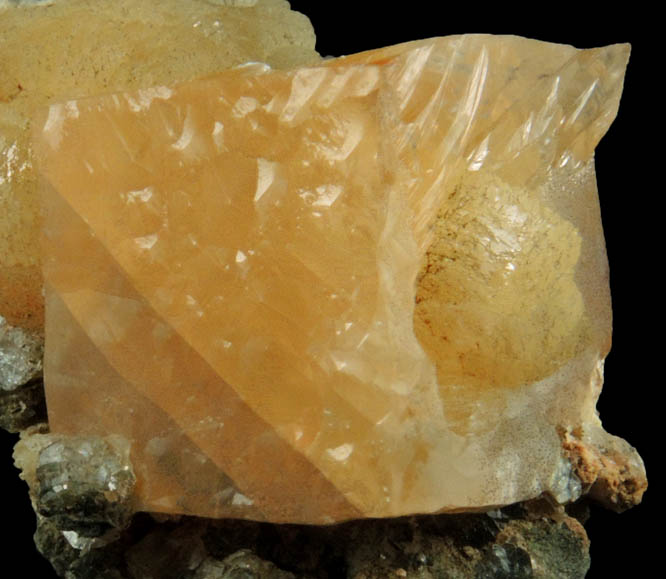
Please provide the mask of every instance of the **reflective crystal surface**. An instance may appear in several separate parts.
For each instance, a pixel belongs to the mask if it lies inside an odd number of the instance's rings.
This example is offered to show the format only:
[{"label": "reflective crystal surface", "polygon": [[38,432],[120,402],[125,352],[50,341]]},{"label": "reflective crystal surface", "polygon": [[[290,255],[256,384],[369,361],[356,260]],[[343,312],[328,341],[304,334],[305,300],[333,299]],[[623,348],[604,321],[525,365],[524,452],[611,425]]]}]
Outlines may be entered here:
[{"label": "reflective crystal surface", "polygon": [[479,509],[521,501],[548,492],[563,502],[577,498],[582,486],[562,445],[563,432],[604,438],[594,407],[601,386],[603,360],[610,345],[610,296],[592,153],[617,111],[628,52],[626,45],[587,50],[512,37],[469,35],[414,42],[283,72],[255,64],[201,80],[54,104],[40,121],[36,135],[45,213],[44,256],[47,313],[45,374],[50,427],[59,434],[120,435],[131,443],[139,508],[155,511],[313,523],[427,512]]}]

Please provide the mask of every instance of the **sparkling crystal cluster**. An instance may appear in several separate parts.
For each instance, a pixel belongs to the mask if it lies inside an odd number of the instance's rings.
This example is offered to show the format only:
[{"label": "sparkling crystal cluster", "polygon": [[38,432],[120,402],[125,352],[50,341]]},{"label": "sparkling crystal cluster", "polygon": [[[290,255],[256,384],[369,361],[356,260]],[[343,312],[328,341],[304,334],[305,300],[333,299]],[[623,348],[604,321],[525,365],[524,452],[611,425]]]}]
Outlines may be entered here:
[{"label": "sparkling crystal cluster", "polygon": [[[618,110],[628,46],[583,50],[514,37],[470,35],[421,41],[282,71],[254,64],[203,79],[57,103],[36,123],[37,159],[42,177],[47,352],[45,366],[50,427],[57,433],[86,436],[120,435],[130,443],[138,509],[286,522],[323,523],[355,518],[488,508],[550,494],[565,503],[596,482],[581,475],[580,448],[612,448],[594,410],[610,340],[610,299],[592,153]],[[631,448],[623,459],[640,480],[643,464]]]}]

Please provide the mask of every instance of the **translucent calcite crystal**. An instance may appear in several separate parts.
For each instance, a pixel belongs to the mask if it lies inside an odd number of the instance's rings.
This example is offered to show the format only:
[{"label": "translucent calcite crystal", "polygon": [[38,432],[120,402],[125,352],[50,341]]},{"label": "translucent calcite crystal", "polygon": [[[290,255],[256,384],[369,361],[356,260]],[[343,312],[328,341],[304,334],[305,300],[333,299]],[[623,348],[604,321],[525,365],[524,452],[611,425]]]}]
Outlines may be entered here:
[{"label": "translucent calcite crystal", "polygon": [[39,246],[39,206],[29,133],[34,109],[52,101],[187,80],[255,60],[266,62],[275,67],[300,65],[320,59],[314,50],[315,34],[306,16],[289,10],[286,0],[55,0],[47,2],[24,3],[18,6],[0,2],[0,315],[12,326],[40,332],[43,325],[43,301]]},{"label": "translucent calcite crystal", "polygon": [[593,149],[616,115],[628,53],[626,44],[587,51],[514,37],[473,35],[420,41],[287,71],[254,65],[188,83],[65,102],[51,106],[35,134],[43,182],[47,352],[44,364],[50,427],[56,433],[89,436],[119,435],[130,441],[138,508],[155,511],[313,523],[424,512],[478,509],[524,500],[547,492],[561,502],[577,498],[584,486],[563,446],[563,437],[606,439],[594,410],[610,340],[610,299],[593,164]]}]

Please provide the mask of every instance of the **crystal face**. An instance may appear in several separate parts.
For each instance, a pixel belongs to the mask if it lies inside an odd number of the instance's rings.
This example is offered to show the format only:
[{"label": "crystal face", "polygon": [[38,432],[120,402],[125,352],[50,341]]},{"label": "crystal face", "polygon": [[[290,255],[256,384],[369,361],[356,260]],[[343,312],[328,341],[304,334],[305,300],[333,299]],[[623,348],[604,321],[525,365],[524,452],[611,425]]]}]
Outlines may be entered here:
[{"label": "crystal face", "polygon": [[90,436],[120,435],[130,442],[139,509],[156,511],[306,523],[479,508],[516,502],[548,492],[566,502],[582,489],[562,449],[562,432],[595,433],[601,429],[594,407],[602,379],[602,364],[610,344],[610,300],[592,154],[618,109],[628,46],[583,50],[519,38],[472,35],[414,42],[283,72],[255,64],[196,81],[51,105],[36,134],[45,215],[44,260],[47,310],[45,376],[50,427],[57,433]]}]

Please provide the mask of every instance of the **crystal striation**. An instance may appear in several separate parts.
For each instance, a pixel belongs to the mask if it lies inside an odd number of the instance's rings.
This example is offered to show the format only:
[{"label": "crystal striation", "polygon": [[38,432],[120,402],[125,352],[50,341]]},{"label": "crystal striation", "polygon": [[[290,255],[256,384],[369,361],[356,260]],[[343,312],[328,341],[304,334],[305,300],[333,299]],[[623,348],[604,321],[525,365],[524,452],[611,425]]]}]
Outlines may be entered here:
[{"label": "crystal striation", "polygon": [[[36,148],[43,184],[47,348],[45,375],[50,426],[55,433],[82,436],[120,435],[130,443],[139,510],[285,522],[326,523],[348,519],[490,508],[549,494],[561,502],[577,499],[583,488],[577,455],[563,443],[572,432],[583,447],[607,441],[594,408],[602,382],[603,360],[610,346],[610,302],[606,256],[598,206],[592,151],[616,114],[628,55],[626,44],[587,50],[513,37],[470,35],[419,41],[285,71],[255,64],[200,80],[53,104],[37,125]],[[629,501],[639,501],[645,485],[642,461],[630,446],[623,457],[637,483]]]}]

